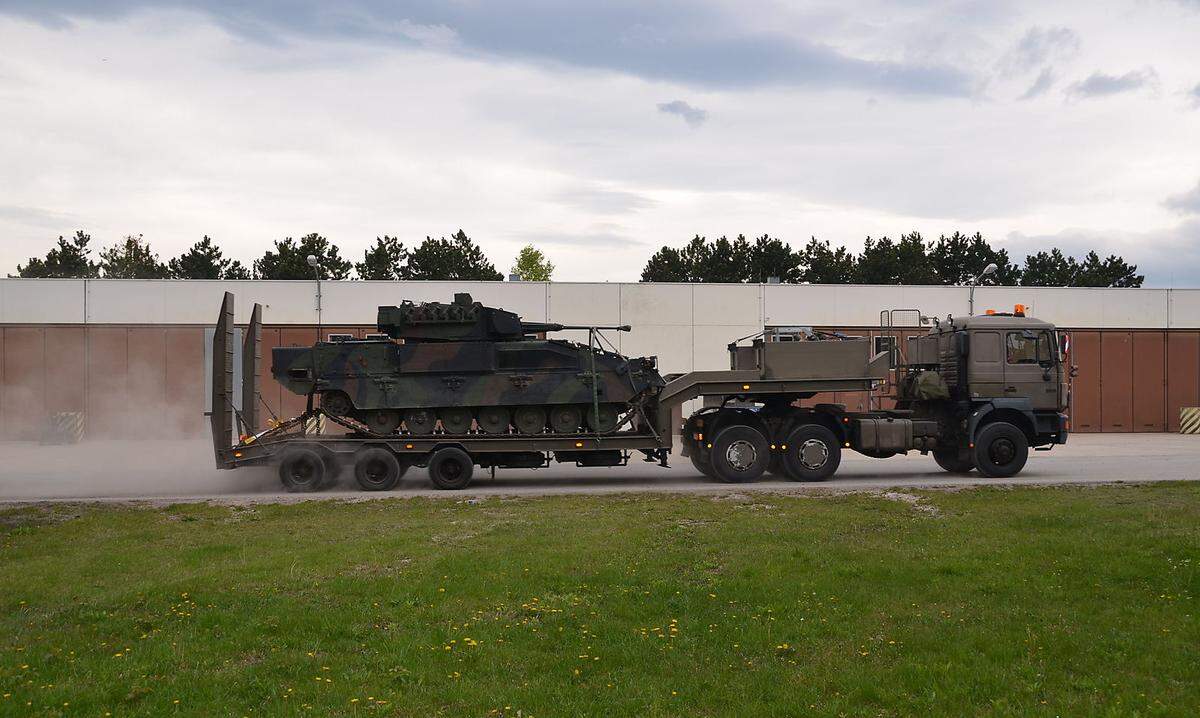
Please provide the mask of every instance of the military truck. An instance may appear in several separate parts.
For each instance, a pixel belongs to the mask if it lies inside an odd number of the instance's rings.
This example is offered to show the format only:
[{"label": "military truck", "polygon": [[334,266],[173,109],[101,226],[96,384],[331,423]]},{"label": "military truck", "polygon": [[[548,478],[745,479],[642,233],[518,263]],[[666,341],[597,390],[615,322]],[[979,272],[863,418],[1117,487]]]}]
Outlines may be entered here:
[{"label": "military truck", "polygon": [[[1044,449],[1067,442],[1067,386],[1059,336],[1054,325],[1026,316],[1020,304],[1011,312],[936,321],[927,334],[907,337],[903,350],[896,341],[882,341],[882,349],[866,365],[866,374],[884,379],[894,388],[895,409],[848,413],[842,405],[796,406],[796,399],[812,398],[813,392],[778,387],[772,382],[793,377],[813,378],[844,373],[866,349],[865,340],[842,338],[839,343],[815,342],[809,338],[766,331],[746,346],[730,345],[731,375],[746,375],[742,391],[718,396],[719,403],[692,414],[683,425],[682,451],[701,473],[724,481],[751,481],[767,471],[797,480],[822,480],[834,475],[845,447],[868,456],[886,458],[912,450],[931,454],[940,468],[956,474],[976,470],[988,477],[1010,477],[1022,471],[1031,448]],[[659,401],[671,403],[686,376],[669,381]]]},{"label": "military truck", "polygon": [[[895,312],[881,313],[881,325],[890,335],[872,340],[802,327],[771,328],[728,344],[730,369],[671,375],[638,386],[626,420],[606,431],[580,420],[572,427],[487,428],[477,421],[472,426],[378,432],[346,415],[319,406],[320,383],[310,381],[307,409],[300,415],[261,426],[256,380],[260,360],[261,308],[255,305],[243,348],[241,409],[233,408],[233,295],[226,294],[213,340],[212,423],[216,466],[225,469],[264,464],[277,466],[283,486],[292,491],[317,491],[348,466],[363,490],[391,490],[410,467],[425,467],[435,488],[460,489],[471,483],[474,468],[537,468],[564,462],[584,466],[623,466],[635,453],[666,468],[678,429],[681,452],[701,474],[726,482],[754,481],[767,472],[792,480],[819,482],[835,474],[844,448],[881,459],[914,450],[932,456],[940,467],[955,474],[977,470],[986,477],[1011,477],[1023,469],[1030,449],[1049,449],[1068,440],[1066,377],[1058,333],[1052,325],[1027,316],[1019,305],[1011,313],[928,321],[932,326],[896,342]],[[876,392],[887,386],[895,407],[853,412],[836,403],[805,404],[828,392]],[[697,398],[705,405],[683,420],[681,406]],[[650,357],[637,360],[648,378],[655,361]],[[570,384],[579,372],[567,372],[552,381]]]}]

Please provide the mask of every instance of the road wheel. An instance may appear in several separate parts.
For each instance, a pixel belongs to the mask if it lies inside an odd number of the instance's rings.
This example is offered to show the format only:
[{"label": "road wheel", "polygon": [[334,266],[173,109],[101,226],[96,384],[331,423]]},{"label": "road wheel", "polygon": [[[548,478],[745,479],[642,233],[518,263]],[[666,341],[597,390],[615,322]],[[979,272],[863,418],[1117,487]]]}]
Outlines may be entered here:
[{"label": "road wheel", "polygon": [[320,406],[327,413],[334,416],[348,416],[353,413],[354,407],[348,395],[342,391],[337,390],[320,393]]},{"label": "road wheel", "polygon": [[320,455],[314,450],[300,447],[295,447],[286,450],[283,454],[279,466],[279,475],[284,488],[290,492],[313,492],[320,489],[324,481],[326,470],[325,464]]},{"label": "road wheel", "polygon": [[365,415],[365,422],[370,430],[374,433],[387,435],[395,433],[399,429],[401,422],[401,416],[399,412],[392,410],[376,410]]},{"label": "road wheel", "polygon": [[509,413],[506,408],[498,406],[492,406],[488,407],[481,407],[476,414],[476,420],[481,431],[490,434],[502,434],[507,432],[509,424]]},{"label": "road wheel", "polygon": [[361,450],[356,454],[354,468],[355,478],[362,489],[366,491],[387,491],[393,489],[405,472],[406,468],[391,451],[381,447],[368,447]]},{"label": "road wheel", "polygon": [[807,424],[794,429],[787,439],[783,462],[784,470],[789,479],[803,481],[824,481],[835,473],[840,464],[841,452],[841,445],[834,433],[826,427],[818,424]]},{"label": "road wheel", "polygon": [[445,432],[451,434],[466,434],[470,429],[473,417],[472,413],[469,409],[460,407],[444,408],[439,411],[439,417]]},{"label": "road wheel", "polygon": [[614,430],[618,424],[619,414],[617,405],[609,404],[601,404],[597,407],[589,406],[586,411],[586,418],[588,427],[593,431],[597,433],[606,433]]},{"label": "road wheel", "polygon": [[964,453],[954,446],[941,449],[936,449],[932,452],[935,461],[939,467],[948,472],[958,474],[967,474],[975,468],[973,460],[970,454]]},{"label": "road wheel", "polygon": [[717,478],[714,472],[711,464],[706,458],[701,456],[699,448],[692,448],[689,458],[694,468],[703,475],[711,479]]},{"label": "road wheel", "polygon": [[404,412],[404,423],[409,433],[416,435],[427,435],[432,433],[434,429],[436,421],[433,412],[427,409],[410,409]]},{"label": "road wheel", "polygon": [[470,456],[462,450],[455,447],[445,447],[435,452],[429,461],[428,470],[431,481],[436,488],[450,490],[464,489],[470,482],[473,472],[473,462]]},{"label": "road wheel", "polygon": [[577,432],[582,422],[583,412],[579,407],[570,405],[558,405],[551,408],[549,415],[549,421],[551,428],[555,433],[566,434],[572,434]]},{"label": "road wheel", "polygon": [[1027,438],[1019,428],[1007,422],[995,422],[984,426],[977,432],[974,444],[974,462],[980,473],[988,477],[997,478],[1009,477],[1019,473],[1027,461],[1029,448]]},{"label": "road wheel", "polygon": [[519,433],[524,434],[538,434],[544,431],[546,424],[546,412],[542,407],[534,406],[525,406],[517,408],[513,414],[513,424]]},{"label": "road wheel", "polygon": [[710,459],[715,477],[726,482],[746,482],[758,479],[766,469],[770,460],[770,453],[768,441],[757,429],[748,426],[736,425],[721,430],[713,440]]}]

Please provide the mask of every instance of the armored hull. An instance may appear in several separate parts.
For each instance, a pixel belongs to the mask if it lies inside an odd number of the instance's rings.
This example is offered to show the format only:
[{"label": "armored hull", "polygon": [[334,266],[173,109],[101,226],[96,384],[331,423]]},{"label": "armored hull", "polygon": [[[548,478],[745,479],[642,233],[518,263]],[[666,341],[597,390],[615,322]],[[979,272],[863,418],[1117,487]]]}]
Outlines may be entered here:
[{"label": "armored hull", "polygon": [[363,340],[321,342],[311,347],[274,348],[272,374],[288,390],[301,395],[316,394],[326,412],[360,421],[379,434],[402,430],[413,434],[478,432],[500,434],[515,431],[522,434],[594,432],[608,433],[624,426],[623,418],[652,400],[664,384],[652,358],[630,358],[581,343],[537,338],[538,333],[560,329],[561,325],[522,323],[514,314],[475,303],[460,295],[452,305],[433,303],[380,308],[379,329],[389,337]]}]

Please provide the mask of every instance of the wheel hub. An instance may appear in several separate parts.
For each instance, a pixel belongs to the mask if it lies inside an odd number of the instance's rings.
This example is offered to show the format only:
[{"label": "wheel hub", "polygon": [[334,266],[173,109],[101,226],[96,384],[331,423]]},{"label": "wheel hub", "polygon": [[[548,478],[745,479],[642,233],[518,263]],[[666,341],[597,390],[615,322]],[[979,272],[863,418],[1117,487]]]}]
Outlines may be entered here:
[{"label": "wheel hub", "polygon": [[749,469],[754,465],[757,458],[757,451],[751,442],[743,440],[738,440],[731,443],[726,450],[725,455],[726,461],[730,467],[737,471],[745,471]]},{"label": "wheel hub", "polygon": [[829,449],[825,442],[815,439],[808,439],[802,443],[798,450],[798,457],[801,463],[806,469],[813,470],[820,469],[828,461],[829,455]]},{"label": "wheel hub", "polygon": [[994,464],[1002,466],[1009,463],[1014,459],[1016,452],[1015,446],[1012,441],[1006,438],[1002,438],[993,442],[989,448],[989,457]]}]

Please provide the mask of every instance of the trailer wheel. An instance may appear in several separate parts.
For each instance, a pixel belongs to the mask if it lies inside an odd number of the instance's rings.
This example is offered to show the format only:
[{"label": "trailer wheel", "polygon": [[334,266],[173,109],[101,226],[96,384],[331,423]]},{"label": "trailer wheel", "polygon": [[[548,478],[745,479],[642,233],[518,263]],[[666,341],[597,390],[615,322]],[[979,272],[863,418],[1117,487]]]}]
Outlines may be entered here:
[{"label": "trailer wheel", "polygon": [[354,468],[355,478],[362,489],[366,491],[387,491],[393,489],[405,472],[407,467],[400,462],[393,452],[381,447],[376,446],[364,448],[356,454]]},{"label": "trailer wheel", "polygon": [[710,453],[712,469],[716,478],[728,482],[746,482],[758,479],[766,469],[770,460],[770,453],[768,441],[758,429],[743,425],[734,425],[721,430],[714,439]]},{"label": "trailer wheel", "polygon": [[431,481],[436,488],[447,490],[457,490],[465,488],[470,482],[473,471],[473,462],[470,456],[464,451],[455,447],[445,447],[436,451],[429,461],[428,470]]},{"label": "trailer wheel", "polygon": [[841,445],[831,430],[819,424],[805,424],[792,431],[787,440],[783,463],[785,472],[790,479],[802,481],[823,481],[832,476],[840,465],[841,453]]},{"label": "trailer wheel", "polygon": [[969,455],[965,456],[956,448],[947,448],[945,449],[936,449],[932,452],[935,461],[939,467],[948,472],[958,474],[967,474],[975,468],[973,459]]},{"label": "trailer wheel", "polygon": [[1007,422],[994,422],[981,428],[976,435],[974,445],[974,462],[980,473],[990,478],[1001,478],[1013,476],[1021,471],[1028,458],[1028,441],[1023,431],[1017,427]]},{"label": "trailer wheel", "polygon": [[325,464],[320,455],[311,449],[296,447],[284,452],[279,465],[279,474],[282,484],[288,492],[311,492],[319,490],[323,484],[326,472]]},{"label": "trailer wheel", "polygon": [[717,478],[709,461],[701,457],[698,449],[692,448],[689,458],[694,468],[703,475],[711,479]]}]

